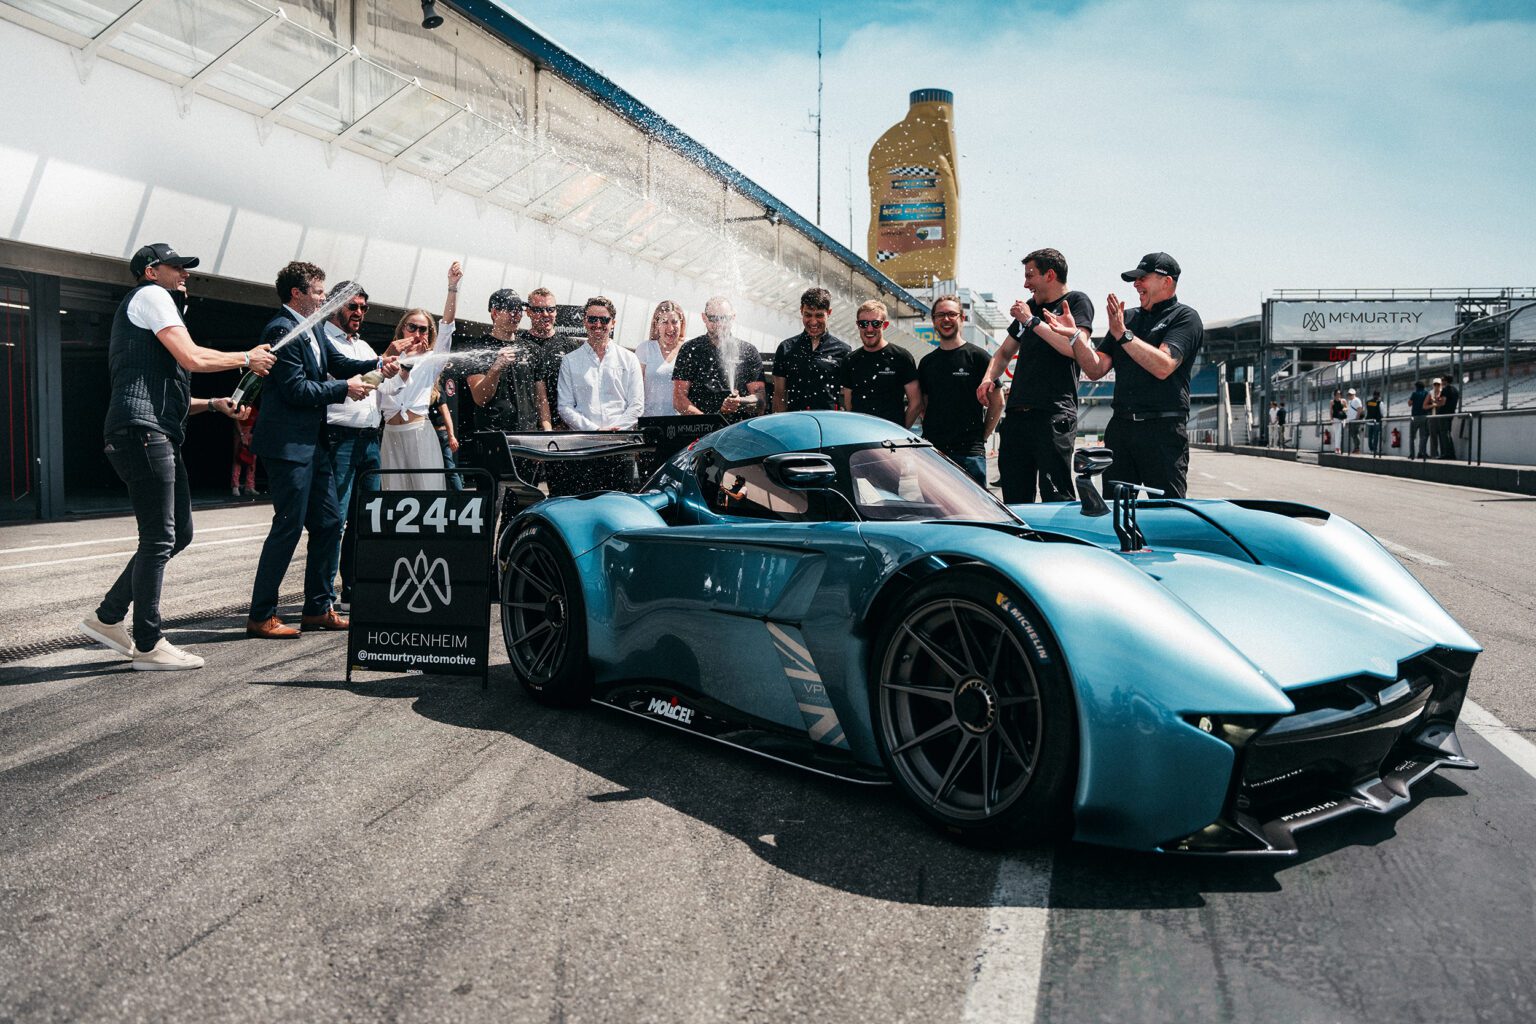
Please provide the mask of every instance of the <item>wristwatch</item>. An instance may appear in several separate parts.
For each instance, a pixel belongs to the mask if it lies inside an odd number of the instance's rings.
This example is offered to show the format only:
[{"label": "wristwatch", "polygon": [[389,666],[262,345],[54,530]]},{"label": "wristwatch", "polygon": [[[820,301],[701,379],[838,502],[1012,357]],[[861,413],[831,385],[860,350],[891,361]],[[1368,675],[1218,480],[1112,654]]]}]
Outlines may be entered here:
[{"label": "wristwatch", "polygon": [[1028,320],[1024,322],[1023,326],[1024,332],[1032,332],[1042,322],[1042,318],[1037,315],[1032,315]]},{"label": "wristwatch", "polygon": [[1127,328],[1118,339],[1122,345],[1127,344],[1134,340],[1134,334]]}]

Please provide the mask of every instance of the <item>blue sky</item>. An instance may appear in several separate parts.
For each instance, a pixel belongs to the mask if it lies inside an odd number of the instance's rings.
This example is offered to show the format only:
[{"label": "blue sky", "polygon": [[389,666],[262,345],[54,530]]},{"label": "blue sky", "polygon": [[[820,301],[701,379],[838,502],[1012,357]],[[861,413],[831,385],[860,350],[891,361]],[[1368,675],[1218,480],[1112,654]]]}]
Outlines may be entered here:
[{"label": "blue sky", "polygon": [[1185,266],[1180,294],[1210,319],[1258,313],[1263,296],[1281,288],[1536,286],[1536,2],[1164,3],[1118,0],[1083,3],[778,2],[701,4],[519,0],[515,8],[534,24],[808,217],[815,209],[814,138],[807,131],[815,104],[816,14],[825,22],[823,229],[848,242],[852,164],[853,249],[862,253],[868,206],[864,164],[874,138],[905,114],[910,89],[941,86],[955,92],[962,183],[960,283],[996,293],[1005,304],[1020,293],[1019,257],[1034,247],[1054,245],[1069,256],[1072,283],[1097,303],[1144,251],[1167,250]]}]

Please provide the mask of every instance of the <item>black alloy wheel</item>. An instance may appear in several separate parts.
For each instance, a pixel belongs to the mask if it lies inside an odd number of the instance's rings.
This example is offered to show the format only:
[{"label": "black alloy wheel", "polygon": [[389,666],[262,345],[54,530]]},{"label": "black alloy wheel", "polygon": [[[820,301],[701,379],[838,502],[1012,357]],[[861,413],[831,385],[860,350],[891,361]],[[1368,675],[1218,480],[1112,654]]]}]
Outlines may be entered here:
[{"label": "black alloy wheel", "polygon": [[576,569],[561,539],[545,522],[533,520],[519,526],[511,542],[501,586],[501,615],[503,636],[511,666],[521,684],[537,701],[556,706],[570,706],[589,698],[591,681],[587,656],[585,610]]},{"label": "black alloy wheel", "polygon": [[943,827],[979,841],[1036,842],[1054,836],[1065,822],[1076,772],[1077,730],[1075,707],[1062,658],[1037,612],[1017,593],[981,573],[956,569],[919,584],[899,602],[874,649],[872,694],[877,735],[883,757],[898,786],[925,816]]}]

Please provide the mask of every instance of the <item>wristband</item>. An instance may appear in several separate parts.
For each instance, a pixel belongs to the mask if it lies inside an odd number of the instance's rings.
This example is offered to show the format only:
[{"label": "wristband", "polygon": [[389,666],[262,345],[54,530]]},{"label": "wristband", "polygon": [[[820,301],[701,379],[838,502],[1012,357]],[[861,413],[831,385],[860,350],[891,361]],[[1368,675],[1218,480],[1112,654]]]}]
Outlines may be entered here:
[{"label": "wristband", "polygon": [[250,354],[247,350],[246,352],[242,353],[243,359],[243,368],[249,368],[250,364]]},{"label": "wristband", "polygon": [[447,289],[449,293],[456,293],[459,289],[456,287],[451,287]]}]

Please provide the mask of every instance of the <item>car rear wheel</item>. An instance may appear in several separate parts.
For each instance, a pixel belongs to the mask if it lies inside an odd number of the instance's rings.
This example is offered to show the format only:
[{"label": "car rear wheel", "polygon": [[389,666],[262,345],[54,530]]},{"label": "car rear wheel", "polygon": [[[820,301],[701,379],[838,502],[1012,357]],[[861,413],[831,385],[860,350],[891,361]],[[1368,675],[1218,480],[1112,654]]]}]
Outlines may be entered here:
[{"label": "car rear wheel", "polygon": [[1020,594],[980,573],[958,569],[921,583],[899,601],[873,652],[872,702],[880,751],[897,785],[922,814],[943,827],[980,841],[1039,842],[1058,834],[1066,823],[1078,745],[1075,707],[1062,658],[1037,612]]},{"label": "car rear wheel", "polygon": [[590,676],[587,656],[585,610],[576,569],[562,541],[548,525],[536,520],[518,528],[509,545],[502,581],[501,602],[502,629],[509,660],[518,680],[529,693],[543,703],[559,706],[576,704],[590,696]]}]

